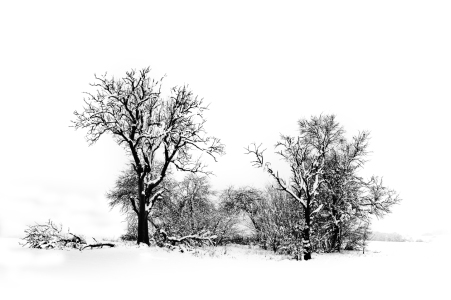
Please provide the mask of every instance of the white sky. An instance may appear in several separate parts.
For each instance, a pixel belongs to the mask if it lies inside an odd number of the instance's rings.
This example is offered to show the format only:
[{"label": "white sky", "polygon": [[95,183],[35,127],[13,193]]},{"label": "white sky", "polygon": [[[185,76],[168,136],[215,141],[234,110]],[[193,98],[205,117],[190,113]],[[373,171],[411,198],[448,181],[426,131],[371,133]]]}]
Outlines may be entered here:
[{"label": "white sky", "polygon": [[451,3],[447,1],[390,1],[286,1],[263,2],[228,1],[221,5],[209,1],[113,2],[78,1],[73,5],[59,1],[3,1],[0,5],[0,81],[1,87],[0,236],[21,236],[26,225],[51,219],[78,233],[95,236],[119,237],[125,226],[117,209],[110,212],[105,196],[127,161],[124,151],[107,135],[90,148],[83,138],[85,133],[69,127],[73,111],[82,108],[83,91],[88,91],[94,74],[107,72],[119,76],[131,68],[152,67],[155,76],[168,75],[165,86],[188,83],[210,106],[207,129],[226,144],[227,155],[209,166],[217,175],[211,179],[215,188],[245,185],[262,187],[271,181],[261,170],[252,168],[243,148],[252,142],[263,143],[270,153],[280,133],[295,134],[297,119],[323,113],[334,113],[350,136],[361,130],[371,130],[371,155],[364,174],[383,176],[387,185],[399,192],[404,201],[385,219],[374,223],[375,230],[417,234],[449,228],[450,197],[447,186],[451,167],[448,117],[449,111],[451,68]]}]

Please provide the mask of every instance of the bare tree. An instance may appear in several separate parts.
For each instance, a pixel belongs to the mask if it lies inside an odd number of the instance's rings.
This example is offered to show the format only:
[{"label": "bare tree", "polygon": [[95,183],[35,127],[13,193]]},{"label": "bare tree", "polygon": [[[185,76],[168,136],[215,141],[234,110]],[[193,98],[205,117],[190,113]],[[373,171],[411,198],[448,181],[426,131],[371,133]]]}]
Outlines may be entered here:
[{"label": "bare tree", "polygon": [[296,137],[281,135],[281,140],[276,145],[276,149],[280,149],[276,153],[282,157],[290,166],[291,177],[288,183],[281,177],[278,172],[274,170],[269,162],[265,162],[263,154],[265,150],[260,150],[260,146],[253,145],[246,148],[248,154],[255,155],[254,166],[265,169],[277,182],[279,188],[286,192],[302,206],[304,210],[304,227],[302,231],[302,244],[304,251],[304,259],[307,260],[311,259],[312,246],[310,239],[310,230],[312,221],[316,214],[322,209],[322,205],[318,201],[319,188],[323,183],[322,175],[324,171],[326,157],[334,146],[342,141],[344,132],[342,128],[336,121],[334,115],[321,115],[318,117],[313,117],[309,120],[303,119],[298,122],[299,130],[299,135]]},{"label": "bare tree", "polygon": [[358,171],[365,165],[368,146],[369,133],[364,131],[353,137],[351,142],[344,141],[334,148],[327,157],[323,177],[324,184],[321,191],[322,203],[324,207],[321,214],[324,218],[317,231],[319,243],[323,243],[327,251],[340,251],[343,241],[346,240],[347,248],[363,247],[371,220],[370,215],[381,217],[390,212],[392,205],[399,203],[400,199],[396,192],[384,186],[381,179],[373,176],[367,181],[358,176]]},{"label": "bare tree", "polygon": [[198,221],[202,219],[200,215],[204,215],[208,212],[209,197],[215,194],[211,189],[211,188],[206,177],[200,177],[193,174],[188,174],[180,184],[180,202],[181,210],[185,210],[189,212],[187,215],[189,220],[189,226],[192,232],[195,232],[202,229],[203,225]]},{"label": "bare tree", "polygon": [[[133,167],[138,178],[137,184],[138,190],[136,199],[129,198],[133,209],[138,216],[138,243],[150,244],[147,218],[156,201],[161,198],[163,191],[161,185],[171,164],[178,170],[195,173],[200,172],[207,173],[200,159],[193,156],[193,151],[205,152],[214,159],[223,152],[224,147],[218,138],[207,136],[204,126],[205,122],[204,113],[207,108],[199,98],[192,93],[187,86],[178,86],[171,88],[169,98],[163,98],[161,91],[161,81],[149,78],[150,68],[145,68],[137,72],[133,70],[126,73],[125,77],[117,79],[113,77],[107,78],[106,74],[99,77],[95,75],[95,83],[90,85],[98,90],[94,93],[87,93],[87,98],[84,99],[85,105],[81,112],[75,111],[73,125],[77,129],[87,129],[87,141],[91,144],[95,143],[105,133],[112,134],[117,143],[124,147],[133,160]],[[161,165],[157,157],[160,152]]]}]

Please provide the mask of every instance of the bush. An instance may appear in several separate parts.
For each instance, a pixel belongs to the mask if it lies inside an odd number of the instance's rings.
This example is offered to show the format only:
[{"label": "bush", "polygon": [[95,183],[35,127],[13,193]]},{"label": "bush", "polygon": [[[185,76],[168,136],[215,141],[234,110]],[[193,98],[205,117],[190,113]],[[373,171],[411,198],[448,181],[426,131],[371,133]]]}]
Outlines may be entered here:
[{"label": "bush", "polygon": [[235,243],[244,243],[249,244],[251,241],[266,250],[269,249],[277,253],[292,255],[297,259],[302,251],[301,240],[301,231],[303,227],[302,215],[303,211],[299,204],[295,202],[283,192],[269,186],[264,192],[253,188],[245,187],[237,189],[230,188],[224,191],[221,196],[223,202],[228,211],[244,215],[249,219],[249,228],[254,234],[251,239],[232,237]]},{"label": "bush", "polygon": [[137,234],[135,233],[130,233],[128,232],[126,233],[121,236],[120,235],[120,240],[125,241],[131,241],[136,242],[137,240]]}]

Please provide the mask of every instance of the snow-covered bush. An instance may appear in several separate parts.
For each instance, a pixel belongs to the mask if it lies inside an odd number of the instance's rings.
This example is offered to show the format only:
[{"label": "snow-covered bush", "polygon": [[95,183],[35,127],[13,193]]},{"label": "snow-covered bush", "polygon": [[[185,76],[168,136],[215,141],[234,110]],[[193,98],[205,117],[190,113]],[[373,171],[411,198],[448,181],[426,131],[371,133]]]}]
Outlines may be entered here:
[{"label": "snow-covered bush", "polygon": [[25,242],[20,245],[24,246],[28,246],[27,245],[31,248],[42,249],[59,249],[70,248],[81,249],[86,243],[84,238],[73,234],[69,232],[65,233],[62,232],[62,225],[58,226],[50,220],[45,224],[38,224],[29,226],[25,231],[25,236],[23,239]]},{"label": "snow-covered bush", "polygon": [[249,221],[249,228],[254,234],[253,238],[246,241],[256,243],[264,249],[268,249],[272,250],[276,253],[291,255],[297,259],[299,258],[302,251],[301,239],[302,221],[302,211],[300,206],[289,198],[282,192],[271,187],[263,191],[248,187],[236,189],[230,188],[222,193],[221,197],[227,209],[232,212],[234,211],[243,214]]}]

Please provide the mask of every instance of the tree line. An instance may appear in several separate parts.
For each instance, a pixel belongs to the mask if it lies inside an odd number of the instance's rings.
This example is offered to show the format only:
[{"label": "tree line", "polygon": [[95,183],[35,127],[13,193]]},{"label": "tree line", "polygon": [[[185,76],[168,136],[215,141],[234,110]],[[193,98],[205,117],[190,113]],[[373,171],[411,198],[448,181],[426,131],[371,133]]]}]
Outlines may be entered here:
[{"label": "tree line", "polygon": [[[218,244],[237,241],[257,244],[266,249],[289,254],[298,259],[310,260],[312,252],[330,252],[364,247],[370,232],[371,216],[381,217],[390,212],[390,208],[401,200],[396,192],[386,187],[380,177],[362,178],[359,174],[365,164],[368,153],[369,132],[361,131],[348,140],[342,127],[333,115],[322,115],[299,119],[297,136],[281,135],[275,147],[276,154],[289,166],[290,177],[282,177],[265,157],[265,151],[255,143],[246,147],[246,153],[255,167],[266,171],[274,184],[264,189],[248,187],[231,187],[223,191],[213,191],[208,180],[209,173],[199,156],[206,154],[216,161],[218,157],[225,154],[225,147],[218,138],[208,135],[204,127],[206,121],[204,114],[208,106],[185,85],[170,88],[167,97],[162,92],[162,79],[157,80],[150,78],[150,67],[137,71],[129,71],[121,78],[95,76],[94,93],[87,93],[82,111],[74,111],[73,126],[77,129],[85,129],[87,141],[93,145],[103,134],[111,134],[117,143],[124,148],[131,161],[130,167],[121,174],[114,187],[107,195],[112,207],[119,206],[126,217],[128,226],[125,238],[150,245],[151,241],[161,246],[186,248],[206,244]],[[187,176],[181,181],[174,180],[173,171],[187,172]],[[248,234],[238,228],[247,222]]]}]

